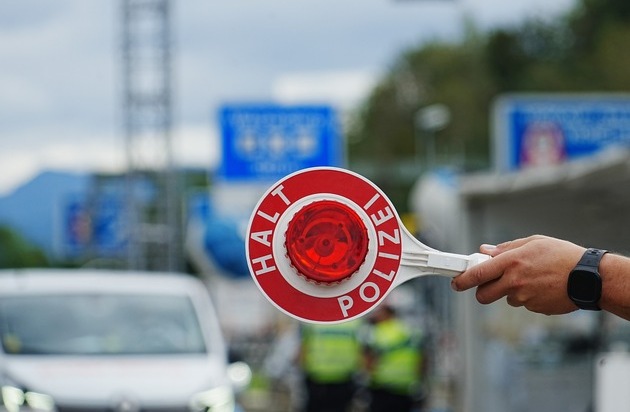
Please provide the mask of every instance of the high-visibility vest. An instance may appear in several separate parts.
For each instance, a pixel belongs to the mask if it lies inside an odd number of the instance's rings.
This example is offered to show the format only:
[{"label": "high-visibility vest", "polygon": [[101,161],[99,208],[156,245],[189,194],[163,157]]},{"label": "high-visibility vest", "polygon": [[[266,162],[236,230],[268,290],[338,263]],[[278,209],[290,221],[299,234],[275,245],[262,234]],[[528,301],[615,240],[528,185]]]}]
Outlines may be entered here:
[{"label": "high-visibility vest", "polygon": [[303,324],[302,331],[303,369],[307,376],[314,381],[322,383],[338,383],[350,379],[359,367],[360,361],[361,347],[357,337],[360,326],[360,321],[352,321],[346,323],[330,325],[323,325]]},{"label": "high-visibility vest", "polygon": [[371,386],[379,388],[384,388],[402,394],[408,394],[419,384],[421,379],[420,364],[422,360],[419,335],[412,333],[404,323],[395,319],[390,319],[376,324],[373,329],[371,341],[369,345],[376,359],[370,378]]}]

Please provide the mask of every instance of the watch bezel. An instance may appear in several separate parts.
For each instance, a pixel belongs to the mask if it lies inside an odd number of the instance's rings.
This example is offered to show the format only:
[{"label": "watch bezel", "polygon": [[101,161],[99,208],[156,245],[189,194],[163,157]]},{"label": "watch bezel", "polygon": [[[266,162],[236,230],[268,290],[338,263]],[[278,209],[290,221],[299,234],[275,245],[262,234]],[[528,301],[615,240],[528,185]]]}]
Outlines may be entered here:
[{"label": "watch bezel", "polygon": [[[568,292],[570,297],[576,304],[580,303],[585,304],[597,304],[601,297],[602,288],[601,277],[598,272],[598,271],[590,267],[576,267],[570,274],[568,285]],[[584,285],[584,281],[588,281],[589,285]]]}]

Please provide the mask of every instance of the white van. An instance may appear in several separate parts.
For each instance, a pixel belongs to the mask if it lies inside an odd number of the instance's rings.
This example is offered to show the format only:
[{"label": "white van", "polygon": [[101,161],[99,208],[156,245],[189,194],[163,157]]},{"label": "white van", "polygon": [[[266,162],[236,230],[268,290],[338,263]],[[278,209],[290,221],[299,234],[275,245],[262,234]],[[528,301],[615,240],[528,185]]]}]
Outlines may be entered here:
[{"label": "white van", "polygon": [[92,270],[28,270],[0,270],[0,383],[3,408],[9,412],[26,411],[111,411],[115,412],[180,411],[235,411],[234,382],[230,377],[225,345],[207,289],[201,281],[188,275]]}]

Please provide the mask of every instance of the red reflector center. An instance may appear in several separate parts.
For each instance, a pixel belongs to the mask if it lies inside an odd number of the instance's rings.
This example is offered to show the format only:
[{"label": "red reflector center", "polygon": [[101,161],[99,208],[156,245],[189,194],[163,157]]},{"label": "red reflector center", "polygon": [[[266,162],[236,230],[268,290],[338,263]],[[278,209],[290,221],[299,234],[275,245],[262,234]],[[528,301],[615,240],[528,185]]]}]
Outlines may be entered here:
[{"label": "red reflector center", "polygon": [[330,283],[340,281],[355,273],[366,258],[368,247],[368,239],[366,227],[356,211],[341,203],[329,200],[322,200],[309,204],[297,212],[289,224],[286,235],[286,247],[290,261],[300,274],[313,281]]}]

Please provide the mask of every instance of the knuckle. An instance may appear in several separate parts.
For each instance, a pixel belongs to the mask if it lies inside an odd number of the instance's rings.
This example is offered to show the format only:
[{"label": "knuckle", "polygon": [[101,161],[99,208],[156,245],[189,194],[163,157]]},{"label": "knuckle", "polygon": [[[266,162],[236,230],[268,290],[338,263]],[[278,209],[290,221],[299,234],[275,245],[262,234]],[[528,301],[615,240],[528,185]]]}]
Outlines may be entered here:
[{"label": "knuckle", "polygon": [[518,294],[512,294],[507,296],[507,302],[510,306],[515,307],[519,307],[526,306],[526,301],[523,297]]},{"label": "knuckle", "polygon": [[476,267],[471,268],[469,274],[470,272],[470,278],[474,284],[475,285],[480,285],[484,283],[483,273],[482,272],[479,268],[480,267],[474,266]]},{"label": "knuckle", "polygon": [[525,284],[522,278],[518,276],[506,276],[507,286],[508,290],[514,294],[517,294],[519,291],[523,289]]}]

